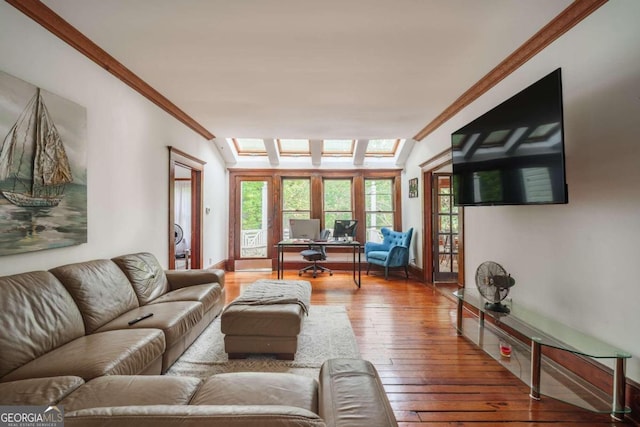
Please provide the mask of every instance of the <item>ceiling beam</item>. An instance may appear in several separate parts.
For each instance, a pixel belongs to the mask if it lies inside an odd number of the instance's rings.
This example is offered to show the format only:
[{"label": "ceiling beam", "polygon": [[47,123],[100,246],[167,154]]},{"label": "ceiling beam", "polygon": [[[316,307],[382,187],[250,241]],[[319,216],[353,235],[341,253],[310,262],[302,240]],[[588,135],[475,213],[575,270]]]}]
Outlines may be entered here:
[{"label": "ceiling beam", "polygon": [[66,21],[38,0],[5,0],[10,4],[84,55],[128,85],[162,109],[193,130],[207,140],[215,138],[213,134],[130,70],[101,48]]},{"label": "ceiling beam", "polygon": [[224,138],[214,138],[212,141],[219,151],[224,160],[227,165],[235,165],[238,161],[237,157],[228,141]]},{"label": "ceiling beam", "polygon": [[353,160],[354,166],[362,166],[364,163],[366,152],[368,146],[369,140],[367,139],[360,139],[355,141],[355,146]]},{"label": "ceiling beam", "polygon": [[321,166],[322,160],[322,156],[323,140],[309,140],[309,145],[311,156],[312,166]]},{"label": "ceiling beam", "polygon": [[419,142],[482,95],[488,91],[538,53],[608,1],[609,0],[576,0],[486,75],[464,93],[425,127],[412,138]]},{"label": "ceiling beam", "polygon": [[278,166],[280,163],[280,159],[279,152],[276,146],[276,141],[273,139],[263,139],[264,146],[271,166]]},{"label": "ceiling beam", "polygon": [[396,162],[396,166],[400,167],[404,167],[408,158],[414,147],[417,142],[413,139],[406,139],[403,144],[397,156]]}]

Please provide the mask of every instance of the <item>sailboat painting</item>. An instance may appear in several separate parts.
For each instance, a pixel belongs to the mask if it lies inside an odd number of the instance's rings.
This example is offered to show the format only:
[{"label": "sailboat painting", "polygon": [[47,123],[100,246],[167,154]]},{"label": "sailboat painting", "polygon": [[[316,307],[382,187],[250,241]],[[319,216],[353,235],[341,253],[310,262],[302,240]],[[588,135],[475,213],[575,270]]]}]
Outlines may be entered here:
[{"label": "sailboat painting", "polygon": [[0,203],[0,256],[87,243],[86,133],[86,109],[80,105],[0,71]]}]

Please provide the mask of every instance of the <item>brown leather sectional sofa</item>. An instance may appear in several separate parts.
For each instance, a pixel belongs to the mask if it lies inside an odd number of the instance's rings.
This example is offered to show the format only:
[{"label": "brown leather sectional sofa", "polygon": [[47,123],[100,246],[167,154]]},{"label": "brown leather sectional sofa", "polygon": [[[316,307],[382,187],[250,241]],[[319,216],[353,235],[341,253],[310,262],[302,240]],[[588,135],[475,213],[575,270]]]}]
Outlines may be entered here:
[{"label": "brown leather sectional sofa", "polygon": [[[271,426],[396,426],[396,421],[375,368],[365,360],[336,359],[325,362],[318,379],[276,373],[236,373],[216,375],[206,380],[162,375],[222,310],[225,299],[223,270],[163,271],[153,254],[137,253],[106,260],[95,260],[57,267],[48,271],[35,271],[0,278],[0,405],[62,405],[65,410],[65,425],[70,426]],[[134,324],[128,322],[152,313]]]},{"label": "brown leather sectional sofa", "polygon": [[[165,273],[153,255],[145,253],[127,255],[110,260],[96,260],[61,266],[50,270],[25,273],[0,278],[0,381],[71,375],[82,377],[85,381],[105,375],[161,374],[170,366],[221,311],[224,305],[224,272],[220,270],[177,271]],[[131,325],[127,323],[148,313],[154,314],[150,317]]]}]

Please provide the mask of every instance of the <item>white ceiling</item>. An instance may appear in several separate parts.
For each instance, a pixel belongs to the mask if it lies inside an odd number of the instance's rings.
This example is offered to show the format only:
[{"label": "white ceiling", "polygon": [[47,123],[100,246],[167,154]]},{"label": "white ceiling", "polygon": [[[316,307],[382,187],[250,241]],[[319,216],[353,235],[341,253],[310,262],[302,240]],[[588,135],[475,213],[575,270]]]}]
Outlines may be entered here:
[{"label": "white ceiling", "polygon": [[411,138],[463,93],[571,3],[571,0],[253,0],[43,0],[44,3],[214,134],[219,142],[231,137],[250,138],[366,139],[381,138]]}]

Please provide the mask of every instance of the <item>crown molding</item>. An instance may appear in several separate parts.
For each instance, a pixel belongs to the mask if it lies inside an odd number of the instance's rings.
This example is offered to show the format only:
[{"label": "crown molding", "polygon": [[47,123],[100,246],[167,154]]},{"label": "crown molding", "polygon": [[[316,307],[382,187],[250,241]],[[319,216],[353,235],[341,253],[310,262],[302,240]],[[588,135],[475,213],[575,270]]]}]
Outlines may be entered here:
[{"label": "crown molding", "polygon": [[533,57],[608,1],[609,0],[576,0],[505,59],[464,93],[425,127],[412,138],[419,142],[456,114],[481,96]]},{"label": "crown molding", "polygon": [[48,7],[38,0],[4,0],[59,38],[71,46],[119,79],[207,140],[212,140],[215,136],[186,113],[97,45]]}]

